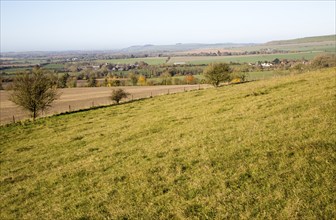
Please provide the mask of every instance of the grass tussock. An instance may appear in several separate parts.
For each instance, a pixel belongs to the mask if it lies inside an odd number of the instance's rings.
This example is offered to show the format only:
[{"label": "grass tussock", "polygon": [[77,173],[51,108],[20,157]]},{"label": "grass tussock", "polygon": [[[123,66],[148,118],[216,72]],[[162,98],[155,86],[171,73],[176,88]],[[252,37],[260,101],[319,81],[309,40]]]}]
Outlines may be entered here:
[{"label": "grass tussock", "polygon": [[335,215],[335,175],[336,117],[335,68],[293,76],[185,93],[157,97],[127,104],[41,119],[34,122],[0,127],[1,199],[1,219],[252,219],[333,219]]}]

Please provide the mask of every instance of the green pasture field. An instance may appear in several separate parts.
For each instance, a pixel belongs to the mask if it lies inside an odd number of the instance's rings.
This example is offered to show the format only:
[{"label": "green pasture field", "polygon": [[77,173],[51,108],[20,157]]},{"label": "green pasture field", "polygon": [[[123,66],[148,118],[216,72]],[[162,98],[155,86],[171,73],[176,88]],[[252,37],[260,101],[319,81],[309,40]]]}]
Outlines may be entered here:
[{"label": "green pasture field", "polygon": [[235,50],[244,51],[256,51],[264,49],[271,49],[286,50],[296,52],[294,51],[305,52],[312,52],[316,51],[323,52],[332,52],[336,53],[336,44],[335,40],[331,41],[311,42],[300,43],[296,43],[278,44],[269,44],[255,45],[243,47],[235,48]]},{"label": "green pasture field", "polygon": [[19,72],[23,72],[31,69],[31,67],[21,67],[17,68],[13,68],[5,69],[0,71],[1,73],[14,74]]},{"label": "green pasture field", "polygon": [[64,64],[50,63],[52,64],[48,64],[44,66],[43,67],[43,68],[48,69],[55,69],[53,70],[57,69],[61,69],[65,68],[65,65]]},{"label": "green pasture field", "polygon": [[114,106],[39,119],[35,122],[24,122],[0,127],[1,197],[0,219],[334,219],[336,211],[335,165],[336,161],[335,68],[301,74],[210,89],[161,96]]},{"label": "green pasture field", "polygon": [[319,54],[321,54],[321,52],[303,52],[301,53],[276,54],[254,55],[231,56],[189,56],[173,57],[169,60],[168,64],[172,64],[176,62],[186,62],[186,64],[208,64],[214,62],[231,62],[246,63],[250,62],[253,63],[259,61],[272,61],[276,58],[283,59],[311,59],[318,55]]},{"label": "green pasture field", "polygon": [[336,35],[326,35],[324,36],[318,36],[308,37],[293,39],[289,40],[285,40],[273,41],[267,43],[270,45],[276,45],[293,44],[311,43],[318,43],[328,41],[335,41],[336,39]]},{"label": "green pasture field", "polygon": [[100,63],[105,63],[122,64],[133,64],[136,62],[144,61],[150,65],[155,65],[164,64],[166,61],[167,57],[149,57],[145,58],[137,58],[119,59],[115,59],[99,60],[95,60],[95,62]]}]

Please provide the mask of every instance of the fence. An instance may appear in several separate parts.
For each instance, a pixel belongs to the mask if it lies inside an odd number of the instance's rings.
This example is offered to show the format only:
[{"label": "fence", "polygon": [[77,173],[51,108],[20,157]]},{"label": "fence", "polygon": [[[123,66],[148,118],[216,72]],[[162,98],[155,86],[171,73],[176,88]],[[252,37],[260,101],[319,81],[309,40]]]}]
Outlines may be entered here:
[{"label": "fence", "polygon": [[[89,97],[83,100],[64,101],[62,98],[54,103],[53,107],[46,111],[41,114],[41,117],[44,117],[57,114],[68,112],[72,112],[85,109],[89,109],[93,107],[113,105],[113,101],[107,96],[102,97],[91,98]],[[127,102],[147,98],[163,95],[173,94],[178,93],[201,89],[208,88],[208,85],[189,85],[185,86],[162,88],[156,88],[155,86],[149,87],[143,88],[145,89],[140,88],[139,91],[135,91],[131,92],[127,90],[130,88],[124,90],[130,93],[127,99],[122,100],[121,102]],[[5,124],[29,118],[28,114],[18,108],[13,108],[7,112],[3,112],[2,108],[1,120],[1,124]],[[85,96],[85,94],[82,95]]]}]

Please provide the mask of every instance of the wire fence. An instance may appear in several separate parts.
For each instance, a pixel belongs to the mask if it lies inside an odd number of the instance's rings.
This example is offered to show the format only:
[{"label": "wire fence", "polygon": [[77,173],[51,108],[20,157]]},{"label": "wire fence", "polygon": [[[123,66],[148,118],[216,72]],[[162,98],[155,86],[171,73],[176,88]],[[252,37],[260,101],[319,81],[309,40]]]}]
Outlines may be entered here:
[{"label": "wire fence", "polygon": [[[46,111],[41,113],[40,117],[44,117],[68,112],[72,112],[99,107],[112,105],[114,103],[109,96],[103,96],[105,97],[87,98],[80,100],[64,101],[60,100],[56,101],[52,107]],[[172,94],[208,88],[210,86],[206,85],[199,84],[190,86],[181,87],[176,87],[157,89],[153,88],[143,89],[140,91],[130,92],[125,89],[125,91],[130,93],[128,97],[120,102],[123,103],[148,98],[164,95]],[[32,117],[24,111],[17,107],[11,109],[1,110],[1,124],[6,124],[20,121]],[[85,94],[82,95],[85,97]]]}]

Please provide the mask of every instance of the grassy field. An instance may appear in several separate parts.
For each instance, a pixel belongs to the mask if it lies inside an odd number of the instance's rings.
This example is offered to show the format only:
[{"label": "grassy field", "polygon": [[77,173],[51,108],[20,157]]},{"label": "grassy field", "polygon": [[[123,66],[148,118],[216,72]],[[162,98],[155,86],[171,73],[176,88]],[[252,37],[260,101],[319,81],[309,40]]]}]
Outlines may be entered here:
[{"label": "grassy field", "polygon": [[43,67],[43,68],[48,69],[53,69],[51,70],[56,69],[61,69],[65,68],[65,65],[64,64],[50,63],[52,64],[48,64],[44,66]]},{"label": "grassy field", "polygon": [[155,65],[164,64],[166,61],[167,57],[149,57],[147,58],[135,58],[121,59],[117,59],[99,60],[95,60],[95,62],[100,63],[105,63],[122,64],[133,64],[136,62],[144,61],[145,62],[150,65]]},{"label": "grassy field", "polygon": [[303,74],[210,89],[162,96],[121,105],[42,119],[31,122],[0,127],[1,165],[1,219],[254,219],[333,219],[335,215],[336,192],[335,181],[336,146],[335,105],[335,68]]},{"label": "grassy field", "polygon": [[263,49],[268,49],[268,48],[280,50],[292,51],[297,53],[297,51],[304,52],[331,52],[336,53],[336,42],[334,41],[329,41],[325,42],[313,42],[309,43],[289,44],[274,44],[276,45],[270,44],[272,45],[266,44],[253,46],[237,48],[241,51],[257,51]]},{"label": "grassy field", "polygon": [[188,64],[208,64],[214,62],[235,62],[242,63],[247,62],[268,61],[272,61],[276,58],[283,59],[300,59],[304,58],[307,59],[311,59],[313,58],[319,54],[321,54],[321,52],[304,52],[302,53],[297,53],[279,54],[275,54],[255,55],[233,56],[189,56],[173,57],[169,60],[168,64],[172,64],[176,62],[185,62]]},{"label": "grassy field", "polygon": [[308,37],[293,39],[289,40],[285,40],[273,41],[267,43],[267,44],[272,45],[276,45],[293,44],[310,43],[322,42],[329,41],[335,41],[336,39],[336,35],[327,35],[323,36],[320,36]]}]

